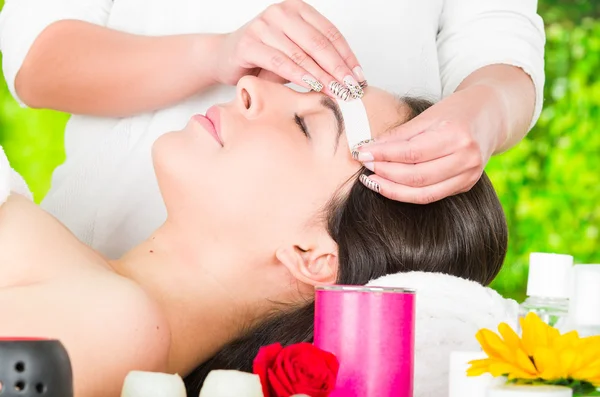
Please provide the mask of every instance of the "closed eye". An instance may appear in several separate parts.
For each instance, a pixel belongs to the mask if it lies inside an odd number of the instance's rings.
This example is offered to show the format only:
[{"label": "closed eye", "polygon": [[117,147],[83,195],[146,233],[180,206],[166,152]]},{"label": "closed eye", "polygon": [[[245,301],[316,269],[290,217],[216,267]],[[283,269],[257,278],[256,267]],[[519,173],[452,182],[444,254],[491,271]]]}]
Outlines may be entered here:
[{"label": "closed eye", "polygon": [[306,126],[304,118],[299,116],[298,114],[294,114],[295,122],[299,127],[304,134],[308,139],[311,139],[311,137]]}]

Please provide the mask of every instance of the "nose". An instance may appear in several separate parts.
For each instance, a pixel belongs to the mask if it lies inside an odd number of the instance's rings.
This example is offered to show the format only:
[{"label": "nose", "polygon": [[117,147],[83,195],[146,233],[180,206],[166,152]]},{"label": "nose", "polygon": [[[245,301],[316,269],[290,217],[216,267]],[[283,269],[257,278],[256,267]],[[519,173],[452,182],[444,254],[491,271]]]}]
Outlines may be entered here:
[{"label": "nose", "polygon": [[238,81],[237,88],[236,102],[242,114],[249,118],[253,118],[259,115],[264,109],[266,97],[265,92],[269,88],[265,85],[270,84],[254,76],[244,76]]}]

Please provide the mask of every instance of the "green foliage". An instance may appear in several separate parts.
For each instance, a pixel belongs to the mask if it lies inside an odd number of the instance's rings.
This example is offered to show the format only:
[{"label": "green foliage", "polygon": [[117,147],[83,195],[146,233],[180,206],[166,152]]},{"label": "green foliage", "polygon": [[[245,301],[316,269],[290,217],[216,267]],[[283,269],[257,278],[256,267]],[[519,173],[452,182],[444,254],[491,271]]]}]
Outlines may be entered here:
[{"label": "green foliage", "polygon": [[[4,149],[13,167],[25,178],[37,201],[41,200],[49,188],[51,175],[54,168],[65,160],[63,142],[64,129],[68,116],[55,112],[43,110],[22,109],[9,94],[3,75],[0,79],[0,144]],[[0,9],[4,4],[4,0],[0,0]],[[0,53],[0,62],[2,57]]]},{"label": "green foliage", "polygon": [[526,280],[528,253],[534,251],[568,253],[574,255],[577,263],[591,263],[600,260],[600,180],[600,135],[597,130],[600,125],[600,81],[595,77],[600,69],[600,21],[587,18],[580,25],[572,26],[572,21],[550,23],[547,27],[545,107],[539,122],[526,139],[514,149],[489,161],[488,171],[499,193],[508,217],[510,235],[509,252],[503,270],[492,286],[505,294],[519,298],[523,297]]},{"label": "green foliage", "polygon": [[[600,125],[600,82],[594,77],[600,70],[600,2],[593,0],[540,0],[540,12],[547,22],[546,72],[545,109],[538,124],[525,140],[514,149],[491,160],[488,171],[498,191],[507,214],[510,232],[509,251],[505,266],[493,286],[505,295],[519,299],[523,298],[527,269],[528,253],[533,251],[571,253],[581,263],[600,261],[600,136],[596,130]],[[9,95],[3,84],[0,88],[0,144],[5,148],[13,166],[25,177],[39,202],[50,186],[51,171],[64,160],[63,134],[67,116],[56,112],[21,109]]]}]

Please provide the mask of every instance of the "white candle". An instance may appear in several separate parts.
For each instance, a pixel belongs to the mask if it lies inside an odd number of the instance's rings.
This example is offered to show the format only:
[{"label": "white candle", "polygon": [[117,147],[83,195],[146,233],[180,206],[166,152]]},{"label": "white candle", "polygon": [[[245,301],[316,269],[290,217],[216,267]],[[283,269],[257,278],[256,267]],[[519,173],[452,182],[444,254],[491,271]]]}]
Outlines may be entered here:
[{"label": "white candle", "polygon": [[573,393],[570,388],[555,386],[528,386],[506,385],[504,386],[492,388],[488,390],[487,397],[572,397]]},{"label": "white candle", "polygon": [[173,375],[164,373],[158,373],[138,371],[131,371],[126,377],[122,391],[121,397],[186,397],[186,390],[182,379],[178,374]]}]

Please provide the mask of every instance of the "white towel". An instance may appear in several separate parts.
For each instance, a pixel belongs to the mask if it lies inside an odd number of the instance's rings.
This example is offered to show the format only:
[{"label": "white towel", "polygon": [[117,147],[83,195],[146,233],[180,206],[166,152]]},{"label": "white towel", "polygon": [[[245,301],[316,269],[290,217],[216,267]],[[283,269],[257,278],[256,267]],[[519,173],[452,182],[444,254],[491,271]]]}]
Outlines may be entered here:
[{"label": "white towel", "polygon": [[9,198],[10,192],[20,194],[33,201],[33,196],[27,184],[20,174],[15,171],[10,165],[2,146],[0,146],[0,206]]},{"label": "white towel", "polygon": [[506,322],[514,328],[518,318],[518,304],[513,300],[505,299],[493,290],[471,281],[439,273],[412,272],[389,275],[372,281],[367,285],[387,287],[402,287],[416,290],[415,377],[414,397],[432,397],[447,396],[448,386],[449,356],[452,351],[479,351],[480,347],[475,337],[476,332],[482,328],[496,329],[499,323]]}]

